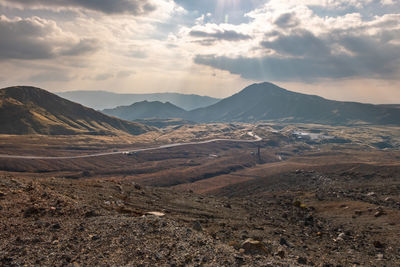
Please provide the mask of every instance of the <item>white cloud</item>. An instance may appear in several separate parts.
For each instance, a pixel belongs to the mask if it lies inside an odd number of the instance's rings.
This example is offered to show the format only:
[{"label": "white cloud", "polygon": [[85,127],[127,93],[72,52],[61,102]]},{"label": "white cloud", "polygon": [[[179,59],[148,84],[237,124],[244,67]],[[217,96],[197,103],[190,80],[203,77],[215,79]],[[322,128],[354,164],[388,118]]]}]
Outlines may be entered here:
[{"label": "white cloud", "polygon": [[[362,73],[377,79],[387,78],[390,73],[393,80],[396,76],[396,49],[400,44],[400,15],[393,10],[393,14],[379,10],[375,10],[371,7],[391,8],[390,4],[397,1],[317,0],[269,0],[261,4],[261,0],[242,0],[228,1],[224,4],[209,0],[195,1],[152,0],[144,1],[131,0],[99,1],[95,7],[82,0],[73,0],[60,5],[60,1],[40,0],[4,0],[0,5],[16,6],[20,9],[6,8],[0,9],[6,12],[11,10],[10,14],[0,18],[0,34],[2,23],[14,32],[3,31],[0,44],[0,67],[7,70],[2,74],[3,81],[35,81],[38,86],[42,85],[68,89],[105,89],[116,88],[127,91],[133,88],[151,91],[205,90],[203,94],[217,94],[217,89],[226,86],[225,95],[260,77],[275,80],[292,78],[300,83],[316,78],[333,76],[342,77],[341,64],[346,63],[345,71],[355,79]],[[259,68],[252,74],[238,68],[234,69],[205,61],[213,58],[231,62],[240,58],[249,68],[272,62],[278,66],[289,68],[286,77],[275,69],[266,75],[255,75],[268,71]],[[156,8],[147,12],[123,10],[118,8],[139,2],[148,3]],[[232,23],[221,20],[226,14],[236,18]],[[53,81],[45,80],[46,73],[53,73]],[[379,62],[380,66],[369,66],[370,62]],[[58,66],[57,74],[50,70]],[[371,14],[363,13],[363,6]],[[384,70],[391,66],[395,71]],[[246,15],[242,10],[251,10]],[[70,9],[74,12],[62,12]],[[17,14],[22,18],[13,18]],[[184,5],[186,10],[177,3]],[[359,69],[356,73],[354,67]]]},{"label": "white cloud", "polygon": [[393,5],[397,2],[398,4],[398,0],[382,0],[379,2],[383,5]]}]

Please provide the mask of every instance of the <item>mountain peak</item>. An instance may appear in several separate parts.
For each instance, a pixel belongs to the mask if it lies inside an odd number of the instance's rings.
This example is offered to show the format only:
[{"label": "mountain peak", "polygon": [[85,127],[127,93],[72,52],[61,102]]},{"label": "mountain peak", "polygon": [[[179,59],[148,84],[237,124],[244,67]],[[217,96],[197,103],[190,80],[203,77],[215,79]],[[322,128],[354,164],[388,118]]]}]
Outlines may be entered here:
[{"label": "mountain peak", "polygon": [[255,83],[251,85],[248,86],[238,93],[247,93],[269,92],[289,92],[289,91],[274,84],[269,82],[264,82],[260,83]]},{"label": "mountain peak", "polygon": [[216,121],[223,122],[239,121],[244,122],[267,121],[275,121],[301,123],[344,124],[362,123],[381,124],[400,124],[400,109],[386,108],[367,104],[335,101],[329,100],[318,96],[305,94],[289,91],[269,82],[263,82],[250,85],[238,93],[206,108],[199,109],[192,111],[188,119],[200,122],[212,122]]}]

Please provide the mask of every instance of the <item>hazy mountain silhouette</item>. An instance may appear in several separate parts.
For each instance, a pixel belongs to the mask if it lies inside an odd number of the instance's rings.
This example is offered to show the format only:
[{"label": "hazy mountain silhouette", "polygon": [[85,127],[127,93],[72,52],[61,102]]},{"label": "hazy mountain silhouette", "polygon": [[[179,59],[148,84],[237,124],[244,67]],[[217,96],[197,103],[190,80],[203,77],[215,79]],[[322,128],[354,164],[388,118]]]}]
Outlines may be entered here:
[{"label": "hazy mountain silhouette", "polygon": [[186,118],[198,122],[228,122],[232,121],[247,122],[252,122],[265,120],[269,120],[290,122],[336,124],[368,123],[377,124],[400,124],[400,110],[392,107],[352,102],[345,102],[328,100],[318,96],[302,94],[289,91],[270,83],[251,84],[240,92],[230,97],[226,98],[211,106],[194,110],[188,113]]},{"label": "hazy mountain silhouette", "polygon": [[141,124],[125,121],[105,115],[100,112],[94,110],[72,102],[39,88],[24,86],[18,86],[0,89],[0,133],[3,134],[93,134],[114,134],[121,131],[133,134],[140,134],[152,129],[152,128]]},{"label": "hazy mountain silhouette", "polygon": [[383,104],[379,105],[379,106],[387,108],[395,108],[400,109],[400,104]]},{"label": "hazy mountain silhouette", "polygon": [[186,110],[191,110],[211,105],[221,100],[206,96],[202,96],[191,94],[167,93],[139,94],[120,94],[104,91],[71,91],[69,92],[56,93],[60,96],[67,99],[98,110],[109,109],[121,106],[129,105],[136,102],[146,101],[152,101],[169,102],[177,106]]},{"label": "hazy mountain silhouette", "polygon": [[102,111],[104,113],[108,115],[117,117],[122,119],[127,120],[133,121],[139,119],[154,118],[161,119],[178,118],[182,118],[186,116],[186,111],[168,102],[164,103],[158,101],[150,102],[146,101],[142,101],[133,104],[129,106],[122,106],[112,109],[106,109]]}]

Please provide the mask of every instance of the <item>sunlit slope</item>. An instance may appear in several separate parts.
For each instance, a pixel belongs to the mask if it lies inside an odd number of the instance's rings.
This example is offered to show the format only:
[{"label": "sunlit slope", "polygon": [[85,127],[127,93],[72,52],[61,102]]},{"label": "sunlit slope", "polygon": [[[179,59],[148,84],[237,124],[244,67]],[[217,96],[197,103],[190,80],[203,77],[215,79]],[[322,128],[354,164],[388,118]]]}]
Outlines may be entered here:
[{"label": "sunlit slope", "polygon": [[141,124],[125,121],[115,118],[110,117],[94,110],[64,99],[39,88],[24,86],[7,87],[0,90],[0,134],[49,134],[54,135],[87,134],[103,135],[108,134],[128,133],[135,135],[147,132],[153,128]]}]

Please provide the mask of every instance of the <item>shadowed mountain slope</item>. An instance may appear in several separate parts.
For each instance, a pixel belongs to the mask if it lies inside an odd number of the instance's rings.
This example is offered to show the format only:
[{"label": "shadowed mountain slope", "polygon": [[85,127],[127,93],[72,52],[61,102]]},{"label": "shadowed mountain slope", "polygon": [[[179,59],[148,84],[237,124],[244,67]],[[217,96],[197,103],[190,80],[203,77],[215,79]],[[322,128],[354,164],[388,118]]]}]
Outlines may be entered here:
[{"label": "shadowed mountain slope", "polygon": [[104,91],[71,91],[67,92],[58,93],[59,96],[97,110],[110,109],[120,106],[125,106],[137,102],[146,101],[152,101],[169,102],[177,106],[186,110],[192,110],[198,108],[205,107],[214,104],[220,100],[218,99],[206,96],[201,96],[192,94],[168,93],[138,94],[120,94]]},{"label": "shadowed mountain slope", "polygon": [[122,106],[112,109],[106,109],[102,111],[104,113],[108,115],[117,117],[121,119],[133,121],[133,120],[151,118],[163,119],[174,118],[181,118],[185,117],[186,111],[168,102],[164,103],[158,101],[150,102],[146,101],[142,101],[133,104],[129,106]]},{"label": "shadowed mountain slope", "polygon": [[93,134],[97,135],[112,134],[120,132],[124,132],[135,135],[147,132],[153,128],[137,123],[130,122],[110,117],[91,109],[62,98],[56,95],[39,88],[24,86],[7,87],[0,90],[0,134],[51,134],[58,135],[81,134]]},{"label": "shadowed mountain slope", "polygon": [[328,100],[318,96],[302,94],[289,91],[270,83],[251,84],[240,92],[217,103],[208,107],[194,110],[189,113],[188,118],[194,121],[201,122],[227,122],[232,121],[251,122],[267,120],[308,123],[339,124],[367,123],[378,124],[400,124],[400,109],[384,106],[351,102],[344,102]]}]

